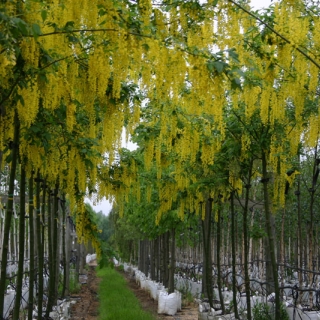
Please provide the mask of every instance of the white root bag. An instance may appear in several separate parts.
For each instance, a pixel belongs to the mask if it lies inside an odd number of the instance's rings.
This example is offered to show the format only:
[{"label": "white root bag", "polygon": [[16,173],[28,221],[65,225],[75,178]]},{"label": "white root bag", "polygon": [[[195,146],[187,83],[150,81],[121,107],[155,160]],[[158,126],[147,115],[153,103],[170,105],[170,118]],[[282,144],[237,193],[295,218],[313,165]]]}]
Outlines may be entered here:
[{"label": "white root bag", "polygon": [[154,282],[152,282],[152,284],[150,286],[150,294],[153,300],[157,300],[157,296],[158,284]]},{"label": "white root bag", "polygon": [[146,280],[145,290],[151,295],[152,285],[153,285],[153,281],[149,279]]},{"label": "white root bag", "polygon": [[172,293],[168,295],[168,293],[164,291],[160,291],[162,292],[159,292],[158,306],[158,314],[176,315],[178,309],[177,296],[176,292]]},{"label": "white root bag", "polygon": [[177,303],[177,310],[180,311],[182,310],[182,295],[180,291],[175,290]]},{"label": "white root bag", "polygon": [[3,317],[5,320],[9,315],[9,314],[13,309],[15,297],[15,291],[13,290],[8,291],[7,295],[6,293],[4,299]]},{"label": "white root bag", "polygon": [[165,288],[163,285],[159,284],[157,288],[157,298],[156,299],[158,302],[160,293],[164,291],[164,293],[165,291],[166,293]]},{"label": "white root bag", "polygon": [[144,279],[141,279],[140,281],[140,285],[141,289],[146,289],[146,281],[148,280]]}]

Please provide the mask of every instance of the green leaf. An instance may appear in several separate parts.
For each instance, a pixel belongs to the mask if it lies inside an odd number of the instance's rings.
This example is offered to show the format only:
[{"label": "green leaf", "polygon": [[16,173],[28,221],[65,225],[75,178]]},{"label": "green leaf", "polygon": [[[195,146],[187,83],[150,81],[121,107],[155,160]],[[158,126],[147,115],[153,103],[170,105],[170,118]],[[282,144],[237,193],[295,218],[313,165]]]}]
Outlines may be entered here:
[{"label": "green leaf", "polygon": [[27,23],[24,21],[18,18],[16,18],[16,23],[19,30],[22,35],[25,36],[29,34],[28,29]]},{"label": "green leaf", "polygon": [[42,34],[41,29],[39,25],[34,23],[32,26],[32,31],[35,38],[36,38]]},{"label": "green leaf", "polygon": [[42,10],[41,13],[41,15],[43,22],[46,20],[47,16],[47,11],[46,10]]},{"label": "green leaf", "polygon": [[71,31],[74,27],[74,21],[68,21],[65,25],[64,29],[68,31]]},{"label": "green leaf", "polygon": [[241,82],[239,78],[233,78],[231,82],[231,85],[232,89],[241,89]]},{"label": "green leaf", "polygon": [[25,106],[23,105],[25,105],[23,97],[21,95],[17,95],[17,99],[20,101],[21,105]]},{"label": "green leaf", "polygon": [[6,158],[5,159],[6,164],[7,163],[11,163],[13,156],[12,158],[12,153],[11,151],[9,155],[8,154]]},{"label": "green leaf", "polygon": [[225,65],[223,62],[219,61],[215,61],[212,63],[214,67],[217,71],[218,73],[222,73],[224,69]]},{"label": "green leaf", "polygon": [[149,47],[148,44],[142,44],[142,46],[145,51],[149,51]]}]

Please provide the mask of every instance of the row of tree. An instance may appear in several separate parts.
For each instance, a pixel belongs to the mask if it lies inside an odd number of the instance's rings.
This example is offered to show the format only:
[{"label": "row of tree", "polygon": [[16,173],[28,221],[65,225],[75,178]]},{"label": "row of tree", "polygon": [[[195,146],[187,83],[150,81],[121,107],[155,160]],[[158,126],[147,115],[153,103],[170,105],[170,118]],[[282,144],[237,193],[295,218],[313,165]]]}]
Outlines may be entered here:
[{"label": "row of tree", "polygon": [[[314,273],[317,269],[318,253],[316,242],[318,232],[317,199],[319,119],[319,48],[318,35],[313,33],[319,21],[319,11],[312,3],[294,2],[281,2],[266,10],[262,16],[248,11],[246,6],[232,2],[235,6],[218,2],[219,13],[217,29],[213,28],[216,36],[213,47],[223,43],[229,49],[219,51],[215,48],[201,53],[203,64],[190,57],[192,67],[187,71],[176,60],[174,71],[176,78],[181,73],[189,76],[197,74],[197,82],[187,79],[176,102],[173,87],[168,96],[152,100],[142,109],[141,122],[132,135],[139,148],[133,152],[123,151],[120,162],[113,175],[121,180],[116,197],[120,213],[126,217],[129,224],[139,221],[139,230],[142,238],[156,239],[180,225],[186,216],[195,214],[202,217],[204,264],[211,276],[211,219],[217,224],[216,228],[217,264],[226,257],[220,257],[222,215],[229,216],[232,250],[233,276],[235,272],[236,255],[243,254],[245,286],[248,310],[250,305],[249,257],[253,255],[249,250],[249,242],[254,238],[266,238],[265,247],[269,292],[275,291],[276,318],[280,317],[280,291],[278,269],[290,257],[299,270],[300,282],[302,286],[302,270],[308,270],[307,287],[314,289],[316,285]],[[238,225],[235,220],[235,211],[241,212],[241,231],[239,235],[243,248],[236,248],[235,231]],[[189,23],[194,29],[185,34],[196,33],[206,40],[206,22],[195,24]],[[212,285],[209,277],[207,296],[212,299]],[[309,293],[309,307],[313,308],[313,293]],[[225,16],[230,26],[220,25]],[[297,31],[297,37],[291,38],[292,29]],[[158,95],[159,85],[154,88]],[[217,278],[222,279],[219,269]],[[154,220],[158,226],[151,227]],[[275,218],[280,224],[274,225]],[[286,225],[294,229],[288,231]]]},{"label": "row of tree", "polygon": [[[5,211],[7,215],[1,217],[1,230],[0,234],[1,252],[5,252],[9,260],[7,264],[1,263],[1,284],[3,288],[0,297],[1,312],[3,320],[9,318],[11,314],[14,319],[20,319],[26,312],[29,319],[48,317],[53,307],[57,305],[57,301],[68,297],[78,285],[79,275],[84,273],[84,267],[86,263],[86,254],[96,252],[101,255],[102,250],[107,253],[106,245],[102,245],[102,241],[106,241],[110,236],[106,230],[102,231],[106,224],[107,217],[95,213],[89,204],[85,204],[85,218],[87,219],[85,244],[78,239],[84,237],[76,234],[77,212],[71,213],[68,203],[63,194],[59,194],[57,189],[52,190],[40,176],[31,175],[27,184],[25,174],[19,166],[16,171],[13,199],[9,199],[4,195],[5,187],[1,190],[1,212]],[[0,182],[9,181],[10,170],[6,165],[0,175]],[[8,228],[7,208],[5,203],[12,204],[12,217]],[[7,299],[7,286],[14,288],[14,299]],[[26,304],[27,310],[22,310]],[[41,313],[37,310],[46,310]]]},{"label": "row of tree", "polygon": [[[273,267],[270,261],[270,248],[265,211],[264,186],[260,177],[251,180],[243,195],[236,191],[219,195],[204,202],[197,202],[200,212],[197,216],[193,210],[185,209],[183,219],[178,218],[179,204],[176,200],[169,211],[163,214],[158,224],[154,224],[161,205],[155,169],[151,175],[143,166],[138,170],[139,184],[133,183],[123,210],[123,218],[119,218],[119,210],[114,209],[110,215],[115,223],[115,237],[118,250],[125,261],[136,262],[142,271],[151,276],[153,280],[160,281],[170,288],[169,275],[165,276],[165,272],[177,272],[176,267],[183,263],[202,266],[203,292],[212,302],[213,274],[219,274],[215,283],[221,290],[228,282],[221,274],[232,267],[232,274],[235,281],[234,293],[246,291],[247,297],[251,296],[253,288],[249,280],[253,278],[261,284],[266,281],[268,284],[263,293],[267,295],[275,291]],[[315,153],[309,152],[304,155],[304,160],[299,163],[299,177],[291,186],[287,185],[285,196],[286,202],[284,207],[273,208],[270,220],[271,236],[274,240],[275,269],[279,295],[289,280],[299,280],[300,289],[310,288],[309,302],[310,308],[314,308],[314,295],[318,287],[318,279],[315,275],[319,272],[319,215],[316,209],[319,205],[318,170],[318,158]],[[205,177],[204,185],[211,183],[212,188],[218,179],[231,189],[226,170],[222,166],[210,177]],[[125,151],[127,157],[138,159],[143,155],[143,148],[139,148],[133,152]],[[244,280],[239,287],[236,279],[239,275]],[[163,179],[172,179],[169,174],[163,173]],[[136,191],[140,187],[141,196],[137,200]],[[149,198],[147,188],[151,186],[151,198]],[[272,192],[272,184],[269,183],[268,192]],[[298,279],[291,277],[297,271]],[[259,268],[259,273],[251,273]],[[249,311],[251,302],[247,301]],[[243,185],[248,182],[244,177]],[[257,165],[254,170],[260,170]],[[301,290],[300,300],[303,294]],[[196,187],[191,184],[190,188]],[[224,157],[224,162],[228,163]]]},{"label": "row of tree", "polygon": [[[243,205],[243,262],[248,265],[249,218],[251,201],[262,200],[272,278],[276,295],[276,315],[280,316],[280,299],[276,260],[276,241],[272,226],[273,213],[285,207],[287,189],[301,172],[306,157],[315,149],[310,198],[309,220],[302,220],[301,201],[297,212],[300,229],[298,240],[301,245],[305,226],[308,234],[307,265],[311,266],[315,237],[314,207],[318,172],[317,145],[320,125],[318,108],[320,63],[319,8],[312,2],[297,0],[281,1],[260,12],[253,11],[249,3],[230,0],[186,1],[81,1],[81,5],[72,2],[27,0],[23,1],[6,1],[1,4],[0,72],[0,122],[1,163],[9,163],[11,172],[8,190],[2,258],[2,271],[7,265],[7,236],[11,221],[16,167],[20,166],[21,177],[43,179],[55,195],[65,195],[73,211],[77,208],[77,230],[80,240],[90,237],[91,228],[84,204],[85,194],[95,194],[98,201],[104,196],[115,200],[121,215],[141,207],[139,199],[147,198],[147,204],[141,215],[150,225],[170,230],[188,215],[200,215],[207,222],[213,212],[218,225],[226,203],[230,203],[231,212],[235,212],[233,205],[237,202]],[[123,125],[141,148],[134,154],[118,152]],[[210,223],[203,223],[205,250],[209,254]],[[0,290],[4,288],[5,276],[2,272]],[[172,214],[174,221],[162,222]],[[248,274],[245,289],[249,291]]]}]

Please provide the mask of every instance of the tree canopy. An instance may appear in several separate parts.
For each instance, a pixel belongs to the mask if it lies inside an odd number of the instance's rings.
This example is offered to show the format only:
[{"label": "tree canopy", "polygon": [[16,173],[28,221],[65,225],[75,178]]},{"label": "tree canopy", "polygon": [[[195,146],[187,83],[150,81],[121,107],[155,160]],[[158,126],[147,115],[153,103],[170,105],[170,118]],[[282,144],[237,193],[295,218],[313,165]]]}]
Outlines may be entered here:
[{"label": "tree canopy", "polygon": [[[58,182],[59,186],[69,197],[71,204],[84,212],[83,198],[86,193],[97,194],[97,198],[116,196],[118,205],[123,203],[123,191],[127,193],[129,181],[135,181],[127,171],[134,173],[136,167],[135,160],[121,167],[121,175],[113,165],[118,152],[123,126],[143,140],[144,166],[148,171],[154,158],[156,165],[160,206],[158,217],[171,208],[170,204],[178,194],[212,169],[229,137],[234,134],[232,127],[243,128],[238,142],[241,147],[238,156],[242,161],[255,151],[258,157],[265,151],[269,170],[275,175],[274,200],[281,205],[284,201],[283,192],[287,181],[291,182],[295,175],[286,174],[293,169],[292,160],[297,154],[299,145],[314,146],[318,138],[319,128],[318,99],[320,29],[319,24],[319,9],[314,5],[300,1],[281,1],[260,12],[253,12],[249,3],[229,1],[171,1],[165,2],[133,1],[83,1],[79,4],[57,1],[31,1],[7,1],[1,4],[1,36],[0,40],[1,78],[1,158],[10,163],[15,122],[19,121],[20,131],[19,154],[29,176],[33,170],[38,170],[52,185]],[[180,206],[193,208],[195,196],[199,202],[204,194],[192,188],[193,195],[180,198]],[[229,168],[229,180],[233,188],[239,188],[239,173],[237,168]],[[162,179],[162,172],[170,168],[172,181]],[[197,166],[199,173],[186,170]],[[209,183],[209,192],[214,192]]]}]

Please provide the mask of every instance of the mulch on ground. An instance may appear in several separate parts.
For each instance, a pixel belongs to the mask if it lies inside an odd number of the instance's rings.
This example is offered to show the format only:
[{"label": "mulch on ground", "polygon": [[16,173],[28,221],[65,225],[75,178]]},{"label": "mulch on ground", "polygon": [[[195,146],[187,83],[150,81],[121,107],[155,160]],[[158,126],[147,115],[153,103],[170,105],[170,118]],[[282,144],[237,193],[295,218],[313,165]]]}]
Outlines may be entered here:
[{"label": "mulch on ground", "polygon": [[85,283],[82,283],[81,287],[80,292],[71,296],[70,299],[73,303],[71,304],[70,317],[71,320],[98,320],[98,311],[99,305],[98,292],[100,280],[96,275],[95,266],[90,266],[85,278]]}]

